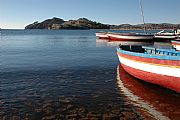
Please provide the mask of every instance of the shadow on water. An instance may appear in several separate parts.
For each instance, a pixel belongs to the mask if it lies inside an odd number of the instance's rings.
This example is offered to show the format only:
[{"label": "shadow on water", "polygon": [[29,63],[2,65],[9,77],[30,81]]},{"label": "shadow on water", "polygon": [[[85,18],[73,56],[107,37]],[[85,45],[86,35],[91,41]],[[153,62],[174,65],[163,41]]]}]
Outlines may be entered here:
[{"label": "shadow on water", "polygon": [[138,110],[138,111],[142,113],[146,119],[168,120],[179,120],[180,118],[180,104],[179,99],[180,101],[180,96],[179,94],[167,89],[153,84],[147,83],[134,77],[130,75],[123,69],[121,65],[120,64],[117,68],[117,83],[120,91],[123,95],[128,103],[133,104]]}]

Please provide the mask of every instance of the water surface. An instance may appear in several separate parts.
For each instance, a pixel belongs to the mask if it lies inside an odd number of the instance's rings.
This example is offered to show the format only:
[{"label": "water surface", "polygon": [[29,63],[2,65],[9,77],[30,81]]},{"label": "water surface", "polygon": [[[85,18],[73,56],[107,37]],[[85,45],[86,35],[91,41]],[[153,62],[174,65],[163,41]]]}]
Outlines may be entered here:
[{"label": "water surface", "polygon": [[[95,35],[96,30],[2,30],[0,38],[0,115],[0,119],[69,119],[86,119],[90,118],[95,119],[117,119],[121,118],[132,119],[143,119],[143,116],[132,103],[127,102],[126,98],[123,93],[119,91],[119,87],[116,80],[117,74],[117,67],[119,63],[116,53],[116,48],[119,43],[109,42],[102,40],[96,40]],[[145,45],[170,48],[170,43],[149,43]],[[140,43],[132,43],[136,45]]]}]

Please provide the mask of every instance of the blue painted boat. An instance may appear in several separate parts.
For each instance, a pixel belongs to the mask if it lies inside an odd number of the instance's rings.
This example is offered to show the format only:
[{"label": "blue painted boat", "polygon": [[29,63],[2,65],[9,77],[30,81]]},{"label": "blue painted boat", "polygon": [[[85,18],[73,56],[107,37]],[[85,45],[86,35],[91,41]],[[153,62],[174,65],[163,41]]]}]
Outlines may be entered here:
[{"label": "blue painted boat", "polygon": [[142,80],[168,88],[177,92],[180,92],[180,52],[173,50],[162,49],[158,49],[150,47],[134,46],[119,46],[121,47],[117,49],[117,54],[122,67],[130,74],[137,78],[141,79]]}]

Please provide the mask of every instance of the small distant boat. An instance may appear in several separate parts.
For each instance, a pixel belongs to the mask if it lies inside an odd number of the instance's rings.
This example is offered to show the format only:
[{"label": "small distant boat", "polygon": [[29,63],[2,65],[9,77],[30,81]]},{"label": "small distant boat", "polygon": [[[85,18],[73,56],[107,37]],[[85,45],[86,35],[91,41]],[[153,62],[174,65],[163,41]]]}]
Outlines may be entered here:
[{"label": "small distant boat", "polygon": [[171,41],[173,47],[177,50],[180,51],[180,41],[174,41],[176,40],[172,41],[174,40]]},{"label": "small distant boat", "polygon": [[153,35],[149,34],[147,34],[146,29],[146,27],[143,13],[142,0],[139,0],[141,13],[142,20],[144,29],[144,33],[108,33],[107,36],[112,40],[124,41],[122,40],[127,41],[148,41],[148,43],[150,39],[150,41],[153,40]]},{"label": "small distant boat", "polygon": [[99,32],[95,33],[97,38],[102,39],[108,39],[110,37],[108,37],[106,32]]},{"label": "small distant boat", "polygon": [[142,80],[168,88],[175,91],[179,93],[180,91],[180,52],[174,50],[162,49],[158,49],[150,47],[134,46],[120,46],[117,50],[117,54],[119,58],[119,60],[122,66],[127,72],[133,76]]},{"label": "small distant boat", "polygon": [[120,41],[150,41],[148,40],[152,41],[153,39],[153,35],[149,34],[134,33],[107,33],[107,35],[111,40]]},{"label": "small distant boat", "polygon": [[154,39],[163,40],[173,40],[178,38],[178,36],[175,32],[171,31],[167,31],[163,30],[155,34],[154,35]]}]

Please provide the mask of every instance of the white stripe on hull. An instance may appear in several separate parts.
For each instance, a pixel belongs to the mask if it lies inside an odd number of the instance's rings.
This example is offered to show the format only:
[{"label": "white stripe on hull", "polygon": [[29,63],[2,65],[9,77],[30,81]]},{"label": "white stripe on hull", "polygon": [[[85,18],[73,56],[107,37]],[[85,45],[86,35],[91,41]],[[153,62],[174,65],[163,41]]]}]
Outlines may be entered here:
[{"label": "white stripe on hull", "polygon": [[175,68],[164,66],[160,66],[144,63],[143,63],[135,61],[122,57],[119,55],[118,55],[120,62],[130,67],[144,71],[158,74],[170,76],[176,77],[180,77],[180,68]]},{"label": "white stripe on hull", "polygon": [[137,36],[139,35],[135,36],[137,35],[132,36],[126,35],[128,36],[124,35],[120,35],[112,34],[107,34],[108,36],[113,37],[119,39],[130,39],[135,40],[140,39],[144,40],[145,39],[153,39],[153,37],[151,36]]},{"label": "white stripe on hull", "polygon": [[178,37],[175,36],[165,36],[161,35],[163,36],[158,35],[157,37],[156,35],[153,37],[157,38],[162,39],[160,38],[165,39],[174,39]]},{"label": "white stripe on hull", "polygon": [[106,35],[95,35],[98,37],[108,38],[108,36]]},{"label": "white stripe on hull", "polygon": [[96,37],[108,38],[108,36],[106,34],[102,34],[96,33]]}]

